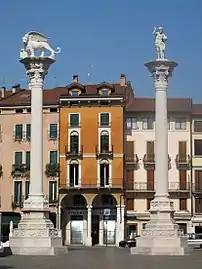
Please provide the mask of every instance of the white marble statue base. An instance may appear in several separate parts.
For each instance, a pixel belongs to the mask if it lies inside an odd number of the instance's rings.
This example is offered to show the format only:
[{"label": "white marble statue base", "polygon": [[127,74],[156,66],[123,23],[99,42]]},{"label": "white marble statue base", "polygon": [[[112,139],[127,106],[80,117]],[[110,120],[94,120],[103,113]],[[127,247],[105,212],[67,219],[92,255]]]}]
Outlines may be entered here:
[{"label": "white marble statue base", "polygon": [[54,255],[60,252],[67,252],[67,247],[63,247],[62,245],[61,230],[55,229],[53,223],[49,219],[49,213],[47,209],[39,211],[39,208],[34,210],[33,206],[32,204],[32,209],[28,211],[28,208],[24,209],[22,218],[17,228],[10,232],[9,240],[10,242],[10,247],[12,254],[17,255]]},{"label": "white marble statue base", "polygon": [[91,237],[87,237],[86,240],[86,246],[92,246],[92,238]]},{"label": "white marble statue base", "polygon": [[173,206],[172,202],[168,199],[163,200],[159,201],[154,199],[151,203],[150,216],[150,220],[147,224],[145,229],[142,232],[142,236],[136,239],[136,247],[131,248],[131,254],[142,255],[176,255],[181,256],[189,253],[191,249],[188,246],[186,237],[182,237],[180,232],[179,227],[172,218],[172,210]]}]

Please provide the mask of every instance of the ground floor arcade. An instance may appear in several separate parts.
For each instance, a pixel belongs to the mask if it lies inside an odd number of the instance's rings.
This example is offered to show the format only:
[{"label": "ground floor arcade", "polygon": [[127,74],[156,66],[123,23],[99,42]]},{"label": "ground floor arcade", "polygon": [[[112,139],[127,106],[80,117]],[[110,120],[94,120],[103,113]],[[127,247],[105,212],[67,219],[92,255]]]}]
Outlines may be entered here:
[{"label": "ground floor arcade", "polygon": [[124,238],[124,204],[122,200],[120,195],[106,194],[99,194],[95,195],[85,194],[68,194],[62,196],[61,203],[61,226],[63,238],[63,244],[67,245],[74,244],[85,245],[89,246],[96,245],[118,245],[120,241]]}]

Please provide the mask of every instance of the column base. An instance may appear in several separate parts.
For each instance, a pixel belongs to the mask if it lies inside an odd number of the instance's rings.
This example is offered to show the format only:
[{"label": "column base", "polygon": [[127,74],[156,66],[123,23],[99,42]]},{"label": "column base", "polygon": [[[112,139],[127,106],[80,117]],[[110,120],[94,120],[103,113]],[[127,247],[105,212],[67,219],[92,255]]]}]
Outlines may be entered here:
[{"label": "column base", "polygon": [[92,237],[87,237],[86,240],[86,246],[92,246]]},{"label": "column base", "polygon": [[[25,203],[25,208],[23,209],[23,213],[22,218],[17,228],[12,230],[9,237],[10,247],[12,254],[17,255],[54,255],[61,252],[67,252],[67,247],[62,247],[62,241],[61,230],[55,229],[53,224],[49,218],[49,212],[46,206],[46,202],[39,201],[38,206],[38,211],[37,208],[37,202],[31,206],[29,198]],[[28,205],[33,208],[31,210]],[[44,209],[42,205],[42,204],[44,204]]]},{"label": "column base", "polygon": [[131,254],[142,255],[175,255],[179,256],[189,254],[191,250],[188,246],[186,237],[182,237],[179,231],[179,227],[172,218],[173,204],[168,198],[166,199],[159,200],[155,198],[151,203],[150,216],[150,221],[146,224],[146,228],[142,232],[141,237],[136,239],[136,247],[131,248]]}]

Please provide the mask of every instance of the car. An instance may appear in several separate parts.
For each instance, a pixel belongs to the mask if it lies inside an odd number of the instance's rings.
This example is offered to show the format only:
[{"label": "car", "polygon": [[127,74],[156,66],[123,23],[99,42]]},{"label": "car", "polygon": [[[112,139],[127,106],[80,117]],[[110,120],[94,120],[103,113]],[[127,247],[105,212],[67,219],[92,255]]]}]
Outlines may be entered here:
[{"label": "car", "polygon": [[134,239],[123,240],[119,242],[119,247],[127,248],[136,247],[136,238],[132,238]]}]

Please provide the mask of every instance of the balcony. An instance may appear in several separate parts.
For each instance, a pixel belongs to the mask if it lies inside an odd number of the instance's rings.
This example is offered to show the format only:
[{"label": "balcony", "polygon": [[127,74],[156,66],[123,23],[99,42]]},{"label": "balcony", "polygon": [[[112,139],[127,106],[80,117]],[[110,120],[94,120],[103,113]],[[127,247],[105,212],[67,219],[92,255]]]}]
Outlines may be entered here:
[{"label": "balcony", "polygon": [[65,189],[70,191],[70,190],[74,191],[83,190],[81,191],[88,190],[92,190],[92,189],[101,191],[102,190],[117,189],[122,190],[123,188],[123,182],[122,184],[123,179],[121,178],[114,178],[106,180],[102,179],[83,178],[82,180],[76,180],[76,182],[73,180],[69,179],[67,183],[65,184],[60,184],[60,189]]},{"label": "balcony", "polygon": [[45,175],[48,177],[58,177],[60,172],[60,167],[59,163],[54,164],[50,163],[47,163],[46,166]]},{"label": "balcony", "polygon": [[56,206],[58,203],[58,199],[57,198],[46,195],[45,198],[49,203],[50,206]]},{"label": "balcony", "polygon": [[[135,182],[134,180],[132,181],[128,181],[126,184],[126,192],[153,192],[155,191],[155,187],[156,183],[151,181],[145,182]],[[190,186],[189,182],[169,182],[169,192],[190,192]],[[202,189],[201,190],[202,192]]]},{"label": "balcony", "polygon": [[134,156],[130,156],[126,155],[126,162],[127,168],[131,169],[135,168],[133,169],[138,169],[139,161],[138,155],[136,154],[132,155]]},{"label": "balcony", "polygon": [[30,168],[25,165],[27,164],[23,164],[19,165],[13,164],[12,167],[12,171],[11,173],[12,177],[28,177],[30,174]]},{"label": "balcony", "polygon": [[179,155],[179,153],[176,157],[175,162],[176,160],[176,163],[177,169],[181,170],[182,169],[189,169],[191,165],[191,156],[189,155]]},{"label": "balcony", "polygon": [[189,194],[190,190],[190,183],[188,182],[181,182],[177,181],[179,182],[169,182],[168,186],[169,190],[170,193],[179,192],[183,193],[184,191],[184,193],[188,192]]},{"label": "balcony", "polygon": [[113,158],[113,145],[108,147],[106,146],[104,146],[100,148],[97,145],[95,150],[96,152],[96,157],[102,159],[106,159]]},{"label": "balcony", "polygon": [[111,126],[111,122],[107,121],[100,121],[99,124],[99,128],[110,128]]},{"label": "balcony", "polygon": [[[155,168],[155,154],[145,154],[143,158],[144,168],[148,170],[150,169],[154,170]],[[170,169],[170,165],[171,159],[168,153],[168,169]]]},{"label": "balcony", "polygon": [[65,154],[67,159],[81,159],[83,156],[83,146],[76,146],[74,147],[70,145],[66,145],[65,148]]},{"label": "balcony", "polygon": [[155,155],[153,154],[145,154],[143,158],[144,168],[146,169],[150,169],[154,170],[155,168]]},{"label": "balcony", "polygon": [[23,208],[23,203],[25,199],[24,196],[20,195],[13,195],[12,198],[11,206],[13,210],[19,208]]},{"label": "balcony", "polygon": [[154,182],[150,181],[152,182],[140,182],[128,181],[126,184],[126,192],[154,192],[155,189],[154,184],[155,186]]}]

